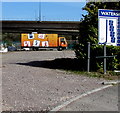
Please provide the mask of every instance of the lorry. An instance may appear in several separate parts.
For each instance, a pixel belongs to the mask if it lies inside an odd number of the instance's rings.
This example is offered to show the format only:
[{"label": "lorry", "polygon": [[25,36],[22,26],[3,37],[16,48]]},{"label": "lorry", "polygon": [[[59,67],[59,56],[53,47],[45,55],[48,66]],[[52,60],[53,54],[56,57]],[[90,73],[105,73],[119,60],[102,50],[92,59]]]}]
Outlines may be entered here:
[{"label": "lorry", "polygon": [[59,37],[58,34],[47,34],[33,33],[29,34],[25,33],[22,33],[21,36],[21,48],[28,48],[33,50],[37,50],[41,48],[57,48],[57,50],[61,50],[66,49],[68,45],[66,40],[65,37]]}]

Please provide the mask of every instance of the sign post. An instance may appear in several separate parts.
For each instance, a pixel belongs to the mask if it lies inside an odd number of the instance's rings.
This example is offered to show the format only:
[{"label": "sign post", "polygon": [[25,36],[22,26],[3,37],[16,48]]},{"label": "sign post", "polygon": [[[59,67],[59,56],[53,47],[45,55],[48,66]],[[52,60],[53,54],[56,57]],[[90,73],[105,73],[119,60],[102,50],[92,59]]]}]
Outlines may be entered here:
[{"label": "sign post", "polygon": [[106,52],[106,45],[119,46],[120,46],[120,10],[111,10],[103,9],[99,9],[98,12],[98,20],[100,21],[98,21],[99,39],[99,44],[104,45],[104,57],[103,55],[104,61],[104,74],[106,74],[106,57],[107,59]]},{"label": "sign post", "polygon": [[87,72],[90,72],[90,42],[88,42],[88,55],[87,68]]},{"label": "sign post", "polygon": [[104,44],[104,74],[106,74],[106,44]]}]

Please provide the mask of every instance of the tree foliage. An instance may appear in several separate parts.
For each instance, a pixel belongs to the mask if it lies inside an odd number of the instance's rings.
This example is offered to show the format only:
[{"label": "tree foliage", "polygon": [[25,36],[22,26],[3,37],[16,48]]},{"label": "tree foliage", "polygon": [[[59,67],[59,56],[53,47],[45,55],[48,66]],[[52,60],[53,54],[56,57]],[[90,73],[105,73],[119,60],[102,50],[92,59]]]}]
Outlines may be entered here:
[{"label": "tree foliage", "polygon": [[8,46],[13,44],[13,42],[20,42],[20,33],[3,33],[2,36],[2,43],[6,43]]},{"label": "tree foliage", "polygon": [[[98,9],[105,9],[120,10],[120,2],[88,2],[83,9],[87,11],[87,14],[82,16],[84,17],[81,19],[80,30],[79,40],[79,44],[75,45],[75,52],[77,57],[80,61],[81,63],[81,67],[85,69],[86,71],[87,59],[87,42],[91,42],[91,69],[93,70],[97,70],[102,68],[103,66],[103,59],[96,59],[96,56],[103,56],[103,46],[98,45]],[[107,59],[107,69],[111,70],[118,69],[120,68],[120,47],[107,46],[107,55],[117,55],[117,57],[113,58],[111,58]]]}]

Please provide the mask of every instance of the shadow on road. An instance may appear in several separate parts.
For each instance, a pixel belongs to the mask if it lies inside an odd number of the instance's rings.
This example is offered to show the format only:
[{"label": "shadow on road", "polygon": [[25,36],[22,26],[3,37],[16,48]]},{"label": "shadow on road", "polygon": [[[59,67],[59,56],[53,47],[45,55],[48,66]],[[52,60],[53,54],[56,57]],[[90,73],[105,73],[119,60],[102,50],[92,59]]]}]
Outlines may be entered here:
[{"label": "shadow on road", "polygon": [[58,58],[60,59],[50,60],[38,61],[34,61],[26,63],[18,63],[16,64],[23,65],[37,67],[39,67],[53,69],[58,69],[71,70],[76,71],[81,69],[80,66],[81,68],[80,61],[77,60],[79,59],[65,58]]}]

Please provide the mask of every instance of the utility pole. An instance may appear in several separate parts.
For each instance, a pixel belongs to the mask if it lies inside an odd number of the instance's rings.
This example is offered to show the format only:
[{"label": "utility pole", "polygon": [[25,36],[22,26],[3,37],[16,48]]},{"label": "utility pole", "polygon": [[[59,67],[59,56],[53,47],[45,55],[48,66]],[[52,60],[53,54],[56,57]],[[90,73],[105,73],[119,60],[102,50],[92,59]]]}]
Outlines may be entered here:
[{"label": "utility pole", "polygon": [[39,0],[39,21],[41,21],[41,0]]}]

